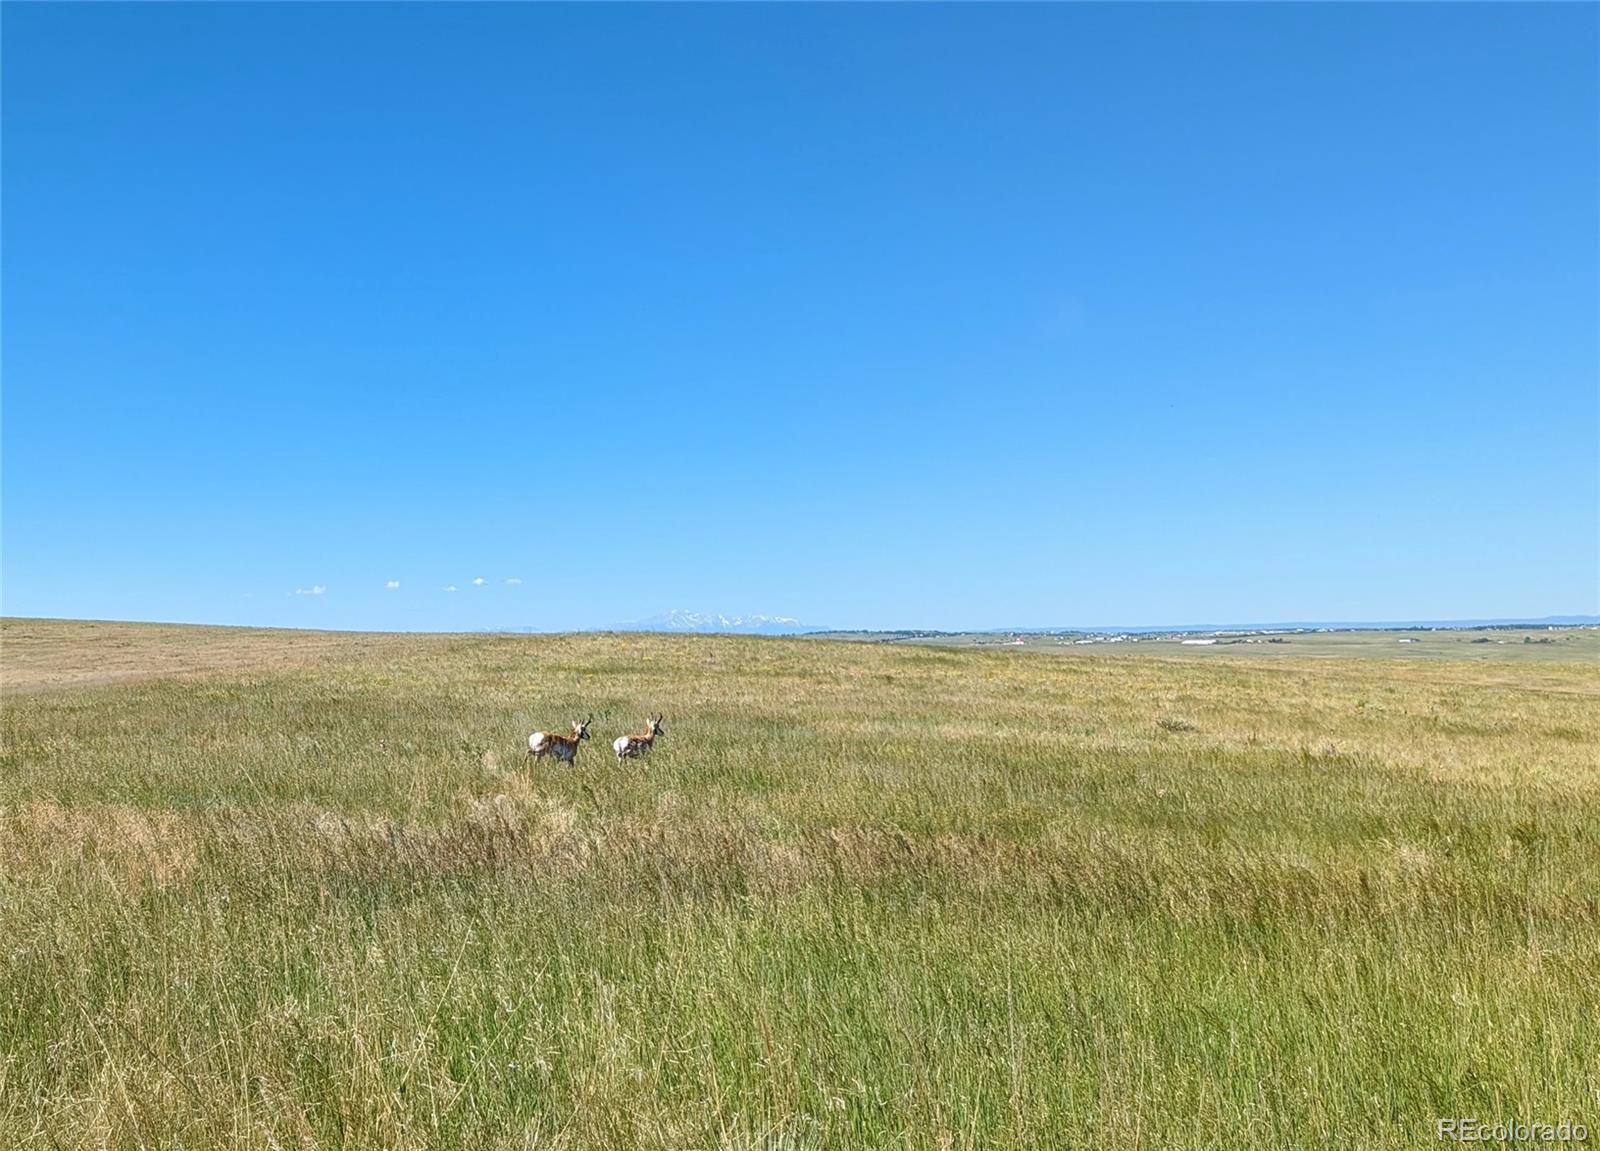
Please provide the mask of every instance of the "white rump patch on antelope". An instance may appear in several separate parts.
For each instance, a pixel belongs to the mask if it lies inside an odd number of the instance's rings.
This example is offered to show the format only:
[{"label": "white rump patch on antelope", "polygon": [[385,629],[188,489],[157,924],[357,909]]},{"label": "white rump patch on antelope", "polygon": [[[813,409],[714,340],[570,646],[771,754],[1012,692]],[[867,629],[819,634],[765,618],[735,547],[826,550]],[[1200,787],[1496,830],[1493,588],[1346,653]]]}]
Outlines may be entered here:
[{"label": "white rump patch on antelope", "polygon": [[623,735],[614,741],[613,749],[620,763],[624,758],[648,754],[656,738],[665,734],[662,722],[664,717],[659,715],[648,720],[644,732],[637,735]]}]

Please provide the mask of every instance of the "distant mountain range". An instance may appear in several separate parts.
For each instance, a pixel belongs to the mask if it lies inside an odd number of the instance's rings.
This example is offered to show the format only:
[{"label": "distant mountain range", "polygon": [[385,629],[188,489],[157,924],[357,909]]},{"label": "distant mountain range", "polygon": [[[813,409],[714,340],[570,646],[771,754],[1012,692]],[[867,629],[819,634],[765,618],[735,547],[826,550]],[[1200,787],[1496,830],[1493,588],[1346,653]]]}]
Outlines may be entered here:
[{"label": "distant mountain range", "polygon": [[1537,618],[1525,617],[1443,620],[1353,621],[1297,621],[1262,624],[1194,624],[1159,626],[1093,627],[1076,626],[1043,628],[1031,627],[983,629],[987,631],[1013,633],[1069,632],[1091,634],[1183,633],[1220,631],[1245,632],[1288,630],[1401,630],[1498,628],[1502,627],[1589,626],[1600,624],[1600,615],[1555,615]]},{"label": "distant mountain range", "polygon": [[[580,628],[575,630],[653,631],[675,633],[765,635],[775,636],[826,633],[841,635],[915,635],[928,638],[945,635],[1044,634],[1112,635],[1237,633],[1326,630],[1406,630],[1600,626],[1600,615],[1559,615],[1536,618],[1522,617],[1486,619],[1411,621],[1317,621],[1244,624],[1195,624],[1173,625],[1020,627],[961,630],[921,629],[840,629],[804,623],[792,617],[756,614],[734,615],[677,610],[605,628]],[[484,628],[479,630],[506,633],[537,633],[548,629],[516,625]]]},{"label": "distant mountain range", "polygon": [[727,615],[677,610],[620,625],[618,630],[630,630],[699,633],[718,633],[772,635],[794,635],[831,630],[826,627],[805,624],[791,617],[760,615]]}]

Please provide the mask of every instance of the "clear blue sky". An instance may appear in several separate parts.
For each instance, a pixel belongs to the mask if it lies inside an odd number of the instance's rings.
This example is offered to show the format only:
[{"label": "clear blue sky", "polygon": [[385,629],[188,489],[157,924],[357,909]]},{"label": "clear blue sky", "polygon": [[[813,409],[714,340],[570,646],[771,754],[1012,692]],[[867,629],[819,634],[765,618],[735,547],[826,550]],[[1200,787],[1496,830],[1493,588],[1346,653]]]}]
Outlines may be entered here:
[{"label": "clear blue sky", "polygon": [[607,625],[673,608],[780,613],[835,626],[977,626],[1544,615],[1597,609],[1600,9],[1593,6],[633,6],[5,5],[3,11],[3,605],[5,613],[398,629]]}]

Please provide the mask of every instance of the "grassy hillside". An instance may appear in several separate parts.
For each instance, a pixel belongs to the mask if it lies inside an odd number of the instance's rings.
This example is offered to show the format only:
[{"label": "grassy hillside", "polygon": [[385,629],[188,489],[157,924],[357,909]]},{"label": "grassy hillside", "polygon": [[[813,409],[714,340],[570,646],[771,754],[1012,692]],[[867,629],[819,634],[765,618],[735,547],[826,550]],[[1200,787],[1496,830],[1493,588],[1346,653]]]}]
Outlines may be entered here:
[{"label": "grassy hillside", "polygon": [[[1013,652],[704,636],[348,636],[6,620],[0,627],[5,690],[0,775],[0,1147],[1140,1147],[1435,1146],[1434,1117],[1600,1122],[1600,669],[1588,663],[1156,656],[1019,658]],[[522,763],[525,734],[594,713],[596,735],[574,767]],[[650,761],[617,766],[606,744],[660,710],[668,730]]]}]

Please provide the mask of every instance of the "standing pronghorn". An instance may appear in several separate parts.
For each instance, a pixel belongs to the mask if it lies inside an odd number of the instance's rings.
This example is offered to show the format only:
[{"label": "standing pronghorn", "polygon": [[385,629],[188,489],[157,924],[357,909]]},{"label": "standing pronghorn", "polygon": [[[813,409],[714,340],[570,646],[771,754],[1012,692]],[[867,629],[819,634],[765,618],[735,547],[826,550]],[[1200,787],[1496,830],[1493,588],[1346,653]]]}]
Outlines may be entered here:
[{"label": "standing pronghorn", "polygon": [[581,723],[573,721],[571,725],[573,734],[569,737],[545,731],[535,731],[528,737],[528,751],[525,758],[541,758],[548,754],[563,762],[574,762],[579,749],[580,741],[590,738],[587,730],[592,720],[592,715]]},{"label": "standing pronghorn", "polygon": [[654,740],[665,732],[662,723],[664,716],[658,716],[648,720],[647,728],[642,734],[619,736],[613,743],[613,748],[620,763],[624,758],[646,754],[650,751]]}]

